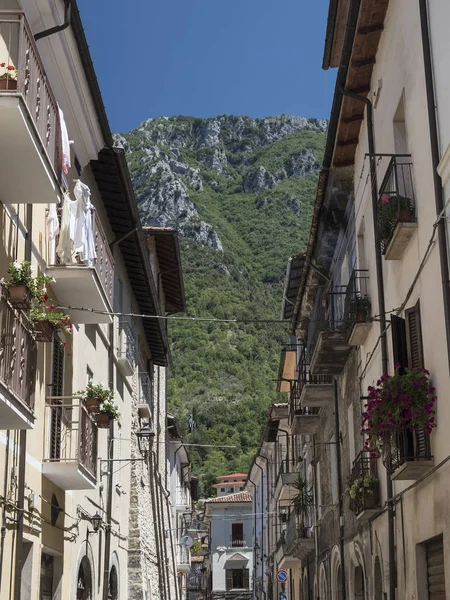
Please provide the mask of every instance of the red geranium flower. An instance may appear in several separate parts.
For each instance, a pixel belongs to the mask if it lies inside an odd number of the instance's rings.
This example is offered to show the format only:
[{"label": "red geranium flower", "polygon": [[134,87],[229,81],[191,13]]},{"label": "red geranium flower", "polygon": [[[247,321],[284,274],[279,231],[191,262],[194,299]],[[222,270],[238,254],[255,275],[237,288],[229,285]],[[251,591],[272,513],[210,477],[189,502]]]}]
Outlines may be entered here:
[{"label": "red geranium flower", "polygon": [[8,65],[7,69],[10,70],[15,70],[15,67],[12,65]]}]

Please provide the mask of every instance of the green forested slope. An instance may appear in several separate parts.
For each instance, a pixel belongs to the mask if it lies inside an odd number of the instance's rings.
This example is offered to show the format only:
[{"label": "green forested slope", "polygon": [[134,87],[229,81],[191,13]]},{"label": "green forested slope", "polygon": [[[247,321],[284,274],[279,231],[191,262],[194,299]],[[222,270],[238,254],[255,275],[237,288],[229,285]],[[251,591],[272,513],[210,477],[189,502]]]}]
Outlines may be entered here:
[{"label": "green forested slope", "polygon": [[[265,119],[221,116],[215,119],[199,119],[179,117],[148,120],[135,130],[116,138],[126,149],[143,223],[175,226],[181,235],[183,269],[189,316],[252,319],[279,319],[283,281],[288,257],[303,250],[306,245],[321,158],[325,140],[326,122],[287,116]],[[209,495],[215,475],[233,471],[246,471],[258,443],[268,406],[278,400],[275,390],[280,348],[286,341],[286,326],[278,324],[224,324],[185,322],[170,324],[169,329],[174,364],[169,385],[170,408],[180,419],[186,431],[189,416],[193,415],[195,430],[185,436],[192,443],[236,445],[236,449],[192,449],[194,470],[200,477],[204,494]]]}]

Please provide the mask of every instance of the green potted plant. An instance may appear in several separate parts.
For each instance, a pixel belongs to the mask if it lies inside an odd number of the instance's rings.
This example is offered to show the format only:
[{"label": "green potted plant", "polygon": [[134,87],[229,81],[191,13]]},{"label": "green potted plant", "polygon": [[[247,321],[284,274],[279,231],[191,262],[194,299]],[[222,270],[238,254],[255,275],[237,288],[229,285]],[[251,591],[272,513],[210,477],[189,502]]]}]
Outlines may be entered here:
[{"label": "green potted plant", "polygon": [[[297,493],[292,499],[294,510],[298,516],[302,517],[302,523],[304,524],[305,519],[308,517],[314,503],[313,486],[305,480],[299,475],[298,479],[294,482],[293,486]],[[307,528],[303,526],[299,529],[299,535],[302,537],[307,537]]]},{"label": "green potted plant", "polygon": [[2,71],[0,74],[0,91],[13,91],[17,90],[17,84],[18,72],[14,65],[8,65],[4,62],[0,63],[0,68]]},{"label": "green potted plant", "polygon": [[70,322],[70,317],[62,312],[55,311],[53,305],[48,305],[35,308],[31,311],[30,316],[34,326],[34,331],[36,340],[42,342],[51,342],[53,339],[54,332],[59,329],[64,331],[66,333],[72,333],[72,326]]},{"label": "green potted plant", "polygon": [[380,238],[387,245],[397,222],[406,223],[414,221],[414,211],[412,202],[410,198],[398,195],[383,195],[379,204],[378,210],[379,214]]},{"label": "green potted plant", "polygon": [[46,285],[54,280],[52,277],[41,275],[33,277],[34,268],[29,261],[18,262],[18,261],[11,262],[8,267],[9,279],[7,282],[1,281],[8,289],[10,303],[16,308],[22,310],[26,310],[30,309],[33,299],[40,303],[42,303],[48,300]]},{"label": "green potted plant", "polygon": [[349,497],[353,500],[356,507],[361,508],[375,508],[377,503],[377,496],[378,478],[368,474],[360,477],[351,482],[349,488]]},{"label": "green potted plant", "polygon": [[371,303],[367,295],[363,296],[360,292],[356,292],[355,296],[350,300],[349,307],[349,315],[351,320],[358,323],[367,321],[370,315],[371,307]]},{"label": "green potted plant", "polygon": [[88,412],[98,414],[100,411],[101,404],[106,401],[112,401],[114,397],[114,391],[108,388],[105,388],[102,383],[95,384],[91,381],[89,381],[85,389],[76,393],[83,396],[84,403]]},{"label": "green potted plant", "polygon": [[118,405],[115,404],[109,399],[102,402],[100,406],[99,413],[97,416],[97,428],[109,428],[111,420],[118,420],[120,417],[120,413]]}]

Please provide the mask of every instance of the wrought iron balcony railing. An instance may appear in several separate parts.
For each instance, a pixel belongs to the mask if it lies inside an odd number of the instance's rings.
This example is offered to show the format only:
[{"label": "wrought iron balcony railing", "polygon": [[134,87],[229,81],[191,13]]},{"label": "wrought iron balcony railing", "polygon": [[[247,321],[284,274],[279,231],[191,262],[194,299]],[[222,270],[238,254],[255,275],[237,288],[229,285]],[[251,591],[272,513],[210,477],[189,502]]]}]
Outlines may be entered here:
[{"label": "wrought iron balcony railing", "polygon": [[386,435],[383,445],[383,462],[392,475],[393,479],[416,479],[426,472],[433,466],[433,456],[432,456],[430,435],[424,430],[409,431],[408,427],[404,427]]},{"label": "wrought iron balcony railing", "polygon": [[351,475],[349,480],[350,500],[350,508],[357,516],[366,510],[373,510],[380,506],[380,488],[377,473],[377,459],[371,456],[369,452],[363,451],[358,455],[353,464]]},{"label": "wrought iron balcony railing", "polygon": [[15,310],[9,302],[7,290],[4,286],[0,284],[0,382],[22,402],[32,410],[34,406],[34,399],[36,372],[37,346],[33,336],[33,326],[23,312]]},{"label": "wrought iron balcony railing", "polygon": [[62,165],[62,154],[58,107],[50,85],[32,33],[23,12],[15,10],[0,10],[0,63],[16,67],[17,75],[0,79],[0,95],[7,94],[15,95],[20,94],[28,110],[30,118],[38,133],[42,145],[45,150],[57,176],[60,177]]},{"label": "wrought iron balcony railing", "polygon": [[406,223],[410,224],[416,222],[416,201],[414,192],[412,162],[410,155],[394,155],[390,158],[387,168],[379,190],[378,215],[379,238],[382,252],[385,254],[392,239],[398,224]]},{"label": "wrought iron balcony railing", "polygon": [[136,364],[136,336],[133,328],[130,322],[123,320],[119,321],[119,345],[118,358],[119,362],[125,370],[126,374],[130,375],[134,371]]},{"label": "wrought iron balcony railing", "polygon": [[146,403],[152,410],[153,402],[153,391],[152,380],[148,372],[139,372],[139,399],[141,404]]}]

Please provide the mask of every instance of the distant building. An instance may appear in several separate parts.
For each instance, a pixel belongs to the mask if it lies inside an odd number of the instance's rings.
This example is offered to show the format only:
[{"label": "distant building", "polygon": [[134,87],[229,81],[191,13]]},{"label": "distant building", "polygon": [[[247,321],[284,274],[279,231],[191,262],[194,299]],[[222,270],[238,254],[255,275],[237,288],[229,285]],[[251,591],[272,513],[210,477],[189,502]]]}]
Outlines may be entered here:
[{"label": "distant building", "polygon": [[207,596],[208,600],[250,600],[252,596],[253,562],[252,531],[253,524],[252,511],[252,495],[245,491],[225,496],[221,496],[205,502],[205,518],[210,527],[209,578],[209,583]]},{"label": "distant building", "polygon": [[219,497],[244,491],[247,478],[247,474],[236,473],[234,474],[226,475],[217,477],[218,483],[213,485],[217,491],[217,497]]}]

